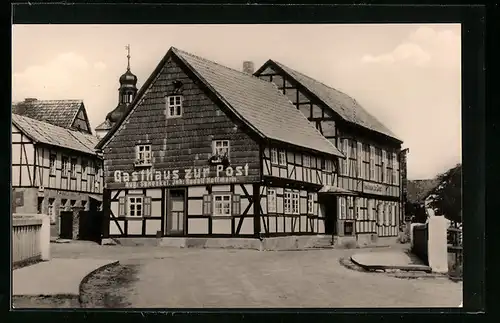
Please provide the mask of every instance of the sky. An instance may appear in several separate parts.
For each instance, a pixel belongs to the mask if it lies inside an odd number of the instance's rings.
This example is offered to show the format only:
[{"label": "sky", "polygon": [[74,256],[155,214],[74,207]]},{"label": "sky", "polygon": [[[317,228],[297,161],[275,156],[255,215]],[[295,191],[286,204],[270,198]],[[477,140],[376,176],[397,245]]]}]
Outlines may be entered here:
[{"label": "sky", "polygon": [[297,24],[293,25],[12,25],[12,101],[21,101],[29,97],[40,99],[83,99],[93,129],[103,121],[107,113],[116,107],[118,99],[119,76],[125,72],[127,62],[125,46],[131,44],[131,70],[138,78],[139,89],[171,46],[201,56],[229,67],[241,70],[243,60],[253,61],[256,69],[271,58],[314,78],[351,96],[404,141],[403,147],[408,149],[408,179],[429,179],[461,162],[461,28],[459,24],[380,24],[332,25]]}]

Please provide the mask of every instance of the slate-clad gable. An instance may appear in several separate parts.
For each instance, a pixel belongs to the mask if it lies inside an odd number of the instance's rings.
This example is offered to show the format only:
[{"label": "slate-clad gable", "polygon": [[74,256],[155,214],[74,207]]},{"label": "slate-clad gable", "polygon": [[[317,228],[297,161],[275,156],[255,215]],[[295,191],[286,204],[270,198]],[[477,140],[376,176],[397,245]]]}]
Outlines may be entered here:
[{"label": "slate-clad gable", "polygon": [[[174,59],[170,58],[166,62],[150,85],[144,91],[143,95],[111,138],[104,149],[107,181],[112,181],[113,172],[117,170],[128,172],[134,172],[135,150],[135,145],[141,143],[151,144],[152,152],[152,163],[155,170],[183,169],[189,167],[207,167],[209,156],[212,156],[212,140],[221,139],[231,140],[231,165],[249,165],[249,176],[259,176],[259,146],[248,134],[243,131],[241,122],[231,120],[203,90],[200,85],[195,83],[183,70]],[[182,81],[183,109],[181,118],[167,118],[165,97],[173,92],[174,88],[173,81]]]}]

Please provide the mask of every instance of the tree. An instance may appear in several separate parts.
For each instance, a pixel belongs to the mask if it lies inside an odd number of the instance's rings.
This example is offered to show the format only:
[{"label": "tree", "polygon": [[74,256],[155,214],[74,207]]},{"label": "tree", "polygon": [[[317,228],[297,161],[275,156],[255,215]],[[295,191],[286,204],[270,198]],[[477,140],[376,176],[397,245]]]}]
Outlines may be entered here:
[{"label": "tree", "polygon": [[438,176],[439,182],[440,183],[431,193],[433,196],[430,203],[430,206],[435,209],[437,215],[444,215],[448,220],[460,223],[462,222],[462,217],[461,213],[462,209],[462,164],[458,164],[446,172]]}]

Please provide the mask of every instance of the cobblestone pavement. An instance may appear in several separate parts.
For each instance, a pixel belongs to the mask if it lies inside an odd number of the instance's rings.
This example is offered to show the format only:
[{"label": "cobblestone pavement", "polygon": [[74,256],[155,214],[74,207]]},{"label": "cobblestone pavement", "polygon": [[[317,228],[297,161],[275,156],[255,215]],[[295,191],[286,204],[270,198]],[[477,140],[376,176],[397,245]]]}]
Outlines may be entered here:
[{"label": "cobblestone pavement", "polygon": [[130,265],[138,268],[137,274],[124,298],[129,307],[157,308],[264,307],[457,307],[462,301],[462,282],[455,283],[445,278],[413,279],[401,279],[377,273],[360,272],[348,269],[339,264],[339,259],[357,250],[337,250],[333,249],[298,251],[264,252],[244,250],[198,249],[183,249],[155,247],[129,247],[63,244],[54,244],[53,257],[82,257],[109,258],[111,254],[125,266]]}]

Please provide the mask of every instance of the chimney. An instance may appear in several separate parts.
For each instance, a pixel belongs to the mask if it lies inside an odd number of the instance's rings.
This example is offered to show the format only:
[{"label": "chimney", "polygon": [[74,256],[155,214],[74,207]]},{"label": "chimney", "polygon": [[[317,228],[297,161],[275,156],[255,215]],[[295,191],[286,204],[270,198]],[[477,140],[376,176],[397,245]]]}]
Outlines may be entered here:
[{"label": "chimney", "polygon": [[251,61],[244,61],[243,64],[243,71],[244,73],[253,74],[254,72],[254,63]]},{"label": "chimney", "polygon": [[25,101],[26,103],[30,103],[36,101],[38,100],[35,98],[25,98]]}]

